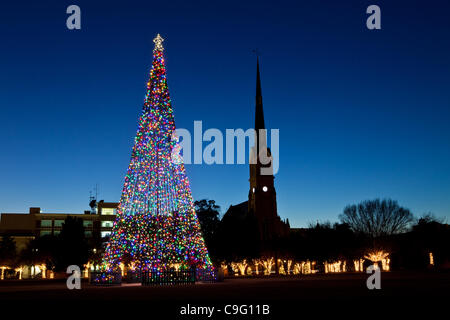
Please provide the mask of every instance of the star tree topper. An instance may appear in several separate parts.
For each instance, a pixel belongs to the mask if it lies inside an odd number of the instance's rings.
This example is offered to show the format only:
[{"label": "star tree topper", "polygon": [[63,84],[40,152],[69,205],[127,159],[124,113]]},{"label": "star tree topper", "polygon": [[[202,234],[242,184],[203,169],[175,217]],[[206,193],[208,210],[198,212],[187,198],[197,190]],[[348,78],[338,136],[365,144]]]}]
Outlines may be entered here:
[{"label": "star tree topper", "polygon": [[163,51],[164,49],[162,45],[162,42],[165,40],[160,36],[159,32],[156,37],[153,40],[153,41],[155,44],[154,52],[156,50]]}]

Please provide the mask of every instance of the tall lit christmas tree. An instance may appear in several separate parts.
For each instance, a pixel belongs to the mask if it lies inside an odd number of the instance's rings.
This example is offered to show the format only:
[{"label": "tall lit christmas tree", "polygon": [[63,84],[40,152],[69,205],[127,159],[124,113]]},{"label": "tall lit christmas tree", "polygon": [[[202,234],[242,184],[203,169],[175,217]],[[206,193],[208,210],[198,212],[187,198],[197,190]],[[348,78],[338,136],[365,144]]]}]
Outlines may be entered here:
[{"label": "tall lit christmas tree", "polygon": [[162,37],[158,34],[154,40],[153,63],[142,113],[139,123],[131,158],[110,239],[104,255],[104,264],[108,270],[117,270],[121,263],[129,263],[140,271],[162,271],[172,269],[196,268],[212,271],[212,265],[204,241],[194,206],[190,188],[184,165],[178,155],[179,146],[175,131],[174,117],[166,79],[166,72],[163,54]]}]

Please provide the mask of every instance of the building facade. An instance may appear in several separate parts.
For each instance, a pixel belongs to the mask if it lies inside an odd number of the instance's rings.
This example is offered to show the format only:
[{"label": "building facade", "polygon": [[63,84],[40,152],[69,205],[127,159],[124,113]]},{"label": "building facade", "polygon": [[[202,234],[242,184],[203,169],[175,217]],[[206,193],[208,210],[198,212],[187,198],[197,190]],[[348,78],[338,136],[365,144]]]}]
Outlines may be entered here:
[{"label": "building facade", "polygon": [[0,219],[0,236],[9,235],[14,239],[18,253],[25,248],[29,241],[45,235],[57,235],[61,232],[64,221],[68,217],[82,218],[86,238],[98,237],[107,239],[111,232],[113,223],[115,219],[118,203],[114,202],[105,202],[102,200],[95,203],[91,210],[83,213],[42,213],[41,208],[37,207],[30,208],[28,213],[2,213]]}]

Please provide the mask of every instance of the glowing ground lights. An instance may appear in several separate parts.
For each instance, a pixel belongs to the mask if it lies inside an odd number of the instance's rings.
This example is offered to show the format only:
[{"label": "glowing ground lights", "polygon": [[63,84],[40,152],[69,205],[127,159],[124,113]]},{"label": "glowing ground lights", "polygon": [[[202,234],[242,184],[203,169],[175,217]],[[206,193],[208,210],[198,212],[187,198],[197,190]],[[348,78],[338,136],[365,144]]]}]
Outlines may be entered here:
[{"label": "glowing ground lights", "polygon": [[162,38],[159,34],[154,40],[153,62],[142,114],[139,120],[138,128],[126,177],[111,236],[104,255],[104,265],[107,270],[118,271],[124,263],[136,270],[156,272],[194,268],[212,271],[212,265],[201,232],[199,223],[195,212],[190,188],[183,163],[179,161],[172,161],[171,155],[174,148],[179,148],[174,134],[175,124],[166,78],[166,72],[163,54]]}]

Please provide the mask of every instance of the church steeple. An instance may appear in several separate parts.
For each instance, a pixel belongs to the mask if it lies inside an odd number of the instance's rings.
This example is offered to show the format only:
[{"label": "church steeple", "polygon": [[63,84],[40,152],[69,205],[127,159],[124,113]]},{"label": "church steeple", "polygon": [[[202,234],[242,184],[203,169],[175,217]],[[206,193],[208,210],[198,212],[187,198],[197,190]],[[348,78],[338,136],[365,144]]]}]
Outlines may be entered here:
[{"label": "church steeple", "polygon": [[262,99],[261,83],[260,76],[259,62],[259,58],[257,56],[256,86],[256,96],[255,123],[255,130],[257,131],[260,129],[265,129],[264,117]]},{"label": "church steeple", "polygon": [[[250,166],[250,185],[248,205],[248,211],[252,213],[257,221],[262,250],[270,250],[270,240],[287,234],[289,229],[288,224],[283,223],[277,213],[276,192],[274,184],[274,178],[272,168],[272,157],[266,142],[266,134],[262,132],[261,137],[259,134],[259,129],[266,129],[265,125],[263,109],[261,84],[259,62],[257,57],[256,74],[255,125],[255,145],[253,146]],[[261,161],[263,155],[269,158],[269,163]],[[267,169],[262,174],[262,168]]]}]

